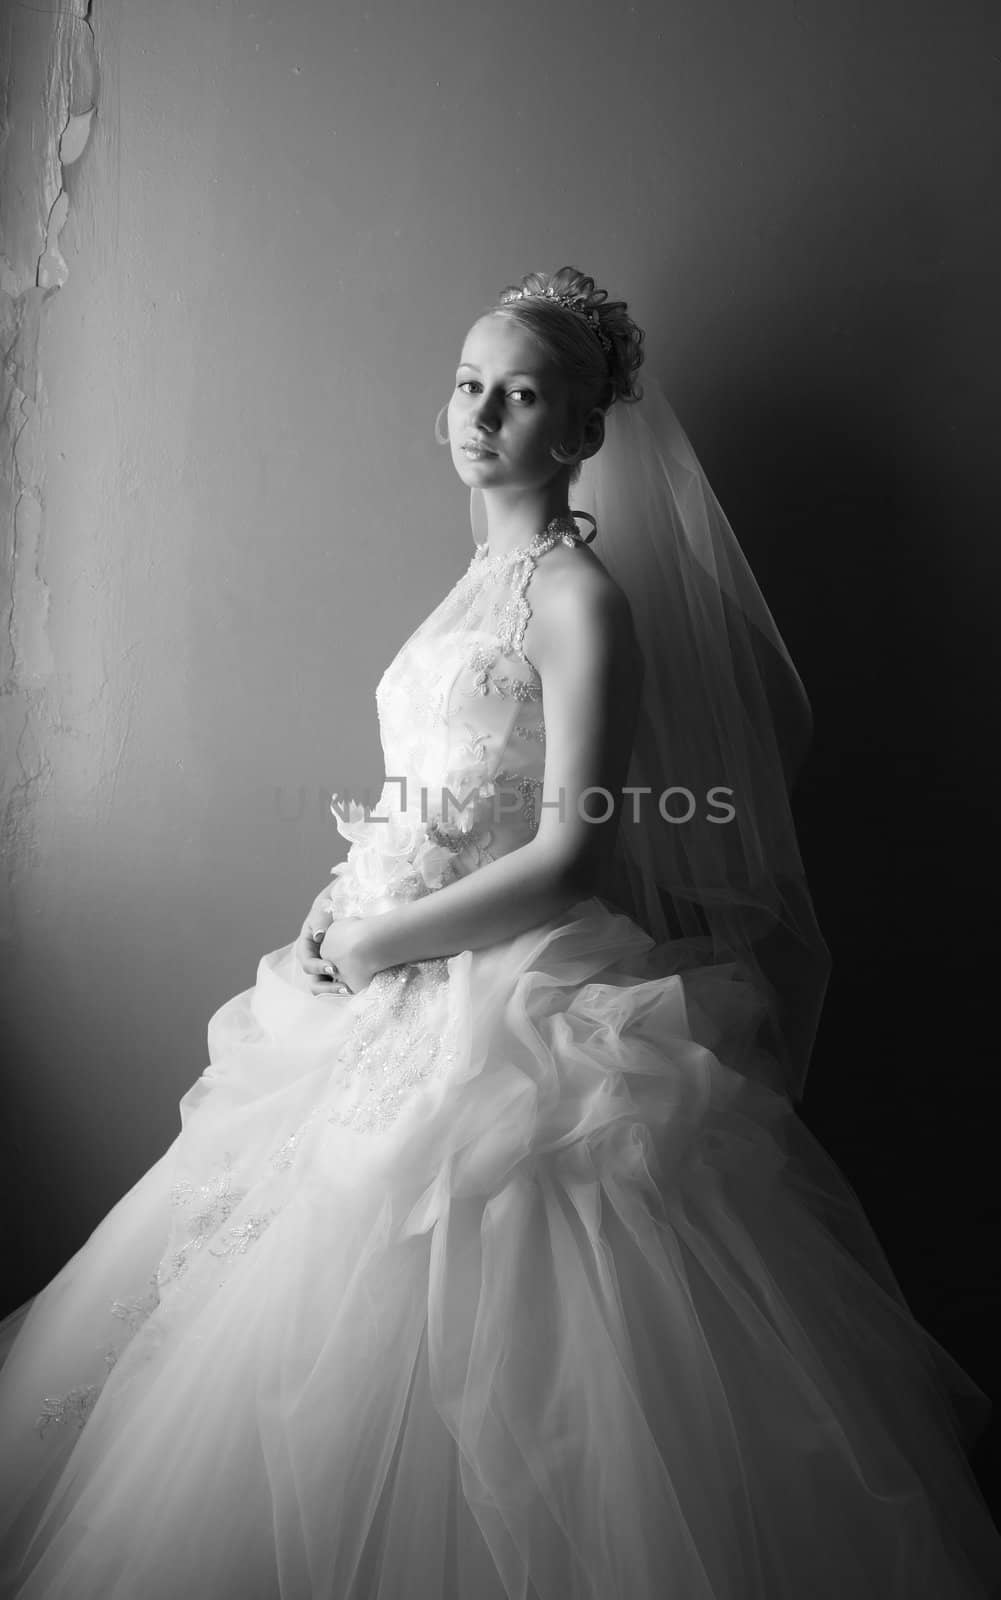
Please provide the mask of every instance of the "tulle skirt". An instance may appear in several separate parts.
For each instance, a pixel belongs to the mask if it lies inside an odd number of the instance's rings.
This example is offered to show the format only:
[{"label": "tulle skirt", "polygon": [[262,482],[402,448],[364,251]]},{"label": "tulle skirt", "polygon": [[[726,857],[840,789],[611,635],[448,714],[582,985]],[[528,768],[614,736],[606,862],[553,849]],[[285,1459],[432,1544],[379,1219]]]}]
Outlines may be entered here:
[{"label": "tulle skirt", "polygon": [[255,987],[224,1004],[209,1023],[210,1066],[181,1102],[182,1132],[32,1305],[0,1377],[3,1593],[24,1600],[730,1600],[985,1600],[1001,1575],[1001,1544],[963,1454],[988,1410],[980,1390],[913,1319],[853,1192],[754,1057],[755,1000],[733,968],[651,969],[651,943],[635,924],[595,897],[552,923],[491,948],[381,974],[356,997],[310,996],[288,946],[261,959]]}]

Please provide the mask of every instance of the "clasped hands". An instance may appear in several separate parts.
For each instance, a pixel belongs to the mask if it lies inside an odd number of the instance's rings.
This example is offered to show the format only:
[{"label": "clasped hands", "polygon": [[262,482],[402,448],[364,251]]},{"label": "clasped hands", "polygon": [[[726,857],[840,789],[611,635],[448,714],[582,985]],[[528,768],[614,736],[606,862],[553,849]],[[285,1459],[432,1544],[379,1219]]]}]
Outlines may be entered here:
[{"label": "clasped hands", "polygon": [[381,967],[374,954],[371,935],[373,918],[355,916],[333,919],[328,890],[324,890],[315,900],[304,922],[295,949],[296,957],[308,980],[309,991],[315,995],[339,995],[346,989],[354,994],[365,988]]}]

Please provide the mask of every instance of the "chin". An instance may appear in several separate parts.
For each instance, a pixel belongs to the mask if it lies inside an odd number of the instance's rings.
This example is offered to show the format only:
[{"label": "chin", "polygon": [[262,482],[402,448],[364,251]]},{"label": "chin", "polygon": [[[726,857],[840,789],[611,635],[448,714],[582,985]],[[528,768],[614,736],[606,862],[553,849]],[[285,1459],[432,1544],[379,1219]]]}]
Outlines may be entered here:
[{"label": "chin", "polygon": [[478,485],[488,470],[496,464],[496,458],[489,458],[485,461],[471,461],[460,453],[459,461],[455,462],[456,469],[460,477],[474,486]]}]

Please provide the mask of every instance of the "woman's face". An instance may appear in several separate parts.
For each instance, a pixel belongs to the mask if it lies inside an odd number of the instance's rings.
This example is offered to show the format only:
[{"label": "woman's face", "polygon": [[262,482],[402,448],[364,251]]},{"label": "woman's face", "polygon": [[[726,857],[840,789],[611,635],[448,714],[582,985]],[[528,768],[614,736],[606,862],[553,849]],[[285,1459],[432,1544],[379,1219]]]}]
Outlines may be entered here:
[{"label": "woman's face", "polygon": [[[568,437],[570,422],[569,390],[564,377],[527,330],[505,317],[488,314],[473,325],[464,343],[448,413],[448,428],[453,464],[462,481],[472,487],[542,487],[564,468],[550,455],[550,445],[571,445],[577,441]],[[478,445],[480,454],[469,447]]]}]

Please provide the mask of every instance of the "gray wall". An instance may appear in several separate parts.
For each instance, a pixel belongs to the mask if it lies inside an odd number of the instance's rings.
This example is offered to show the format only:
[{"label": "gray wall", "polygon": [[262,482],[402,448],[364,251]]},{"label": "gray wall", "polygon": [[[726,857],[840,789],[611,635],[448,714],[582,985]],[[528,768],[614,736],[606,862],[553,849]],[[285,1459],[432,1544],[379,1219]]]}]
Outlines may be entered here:
[{"label": "gray wall", "polygon": [[984,1294],[977,1096],[995,1065],[976,1053],[972,1004],[992,965],[958,893],[980,882],[980,847],[994,829],[992,727],[970,691],[992,681],[999,547],[990,465],[997,429],[997,42],[973,5],[638,0],[628,7],[349,3],[99,0],[89,17],[10,10],[2,309],[13,392],[5,413],[4,527],[14,603],[2,640],[6,1117],[24,1255],[4,1286],[10,1304],[37,1287],[175,1134],[177,1098],[203,1068],[208,1014],[253,979],[259,955],[290,940],[342,847],[320,800],[323,787],[360,791],[381,776],[372,689],[393,650],[469,560],[467,497],[431,432],[467,325],[498,289],[530,268],[576,263],[633,305],[650,353],[764,584],[815,702],[818,742],[799,794],[804,846],[838,967],[805,1110],[859,1186],[917,1307],[988,1382],[968,1297]]}]

